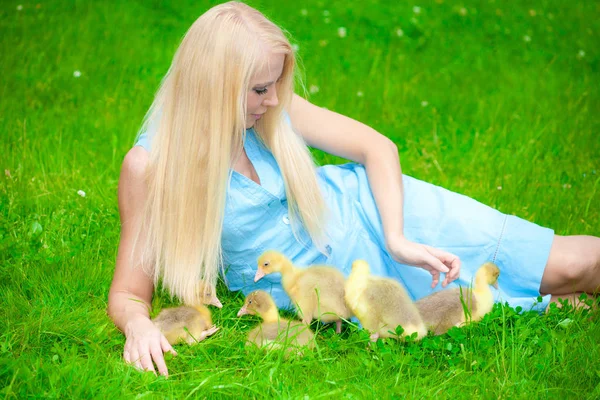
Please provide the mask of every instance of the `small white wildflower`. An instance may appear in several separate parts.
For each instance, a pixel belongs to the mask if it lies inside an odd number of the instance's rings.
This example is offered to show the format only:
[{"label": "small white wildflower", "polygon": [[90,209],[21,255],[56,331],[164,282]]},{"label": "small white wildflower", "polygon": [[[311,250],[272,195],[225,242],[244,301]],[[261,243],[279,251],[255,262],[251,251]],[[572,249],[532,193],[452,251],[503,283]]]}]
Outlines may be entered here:
[{"label": "small white wildflower", "polygon": [[498,186],[497,189],[498,190],[502,190],[502,186]]},{"label": "small white wildflower", "polygon": [[413,12],[416,14],[420,14],[421,12],[421,8],[418,6],[414,6],[413,8]]},{"label": "small white wildflower", "polygon": [[18,11],[22,11],[23,7],[22,5],[17,5],[16,10]]},{"label": "small white wildflower", "polygon": [[571,184],[563,184],[563,188],[568,189],[570,189],[572,187]]},{"label": "small white wildflower", "polygon": [[356,97],[363,97],[363,95],[364,95],[362,91],[358,91],[356,95],[358,96]]},{"label": "small white wildflower", "polygon": [[421,102],[421,106],[423,107],[427,107],[429,105],[428,101],[424,100],[422,101]]},{"label": "small white wildflower", "polygon": [[35,177],[32,177],[31,182],[34,182],[35,181]]},{"label": "small white wildflower", "polygon": [[6,177],[11,178],[12,178],[10,171],[11,170],[5,169],[5,173]]},{"label": "small white wildflower", "polygon": [[459,14],[462,16],[466,16],[468,14],[468,10],[464,7],[463,7],[459,10]]},{"label": "small white wildflower", "polygon": [[79,70],[75,70],[73,73],[73,75],[75,78],[79,78],[81,76],[81,72]]},{"label": "small white wildflower", "polygon": [[324,10],[323,12],[323,16],[327,16],[326,17],[330,15],[330,12],[328,10]]},{"label": "small white wildflower", "polygon": [[526,34],[523,38],[524,41],[527,42],[531,42],[531,37],[527,35]]},{"label": "small white wildflower", "polygon": [[583,50],[579,50],[578,55],[577,53],[577,57],[581,59],[581,58],[585,57],[585,51]]},{"label": "small white wildflower", "polygon": [[79,196],[84,197],[86,196],[86,193],[82,190],[78,190],[77,193]]},{"label": "small white wildflower", "polygon": [[345,27],[339,27],[337,31],[339,37],[344,38],[346,37],[347,33],[347,31]]},{"label": "small white wildflower", "polygon": [[307,9],[301,9],[300,13],[302,14],[300,15],[307,16],[308,12]]},{"label": "small white wildflower", "polygon": [[320,39],[319,44],[321,47],[325,47],[328,43],[328,41],[326,40],[321,40]]},{"label": "small white wildflower", "polygon": [[534,9],[530,9],[529,11],[529,15],[533,17],[536,16],[537,13],[536,12]]},{"label": "small white wildflower", "polygon": [[309,89],[309,91],[311,94],[315,94],[319,92],[319,87],[315,85],[311,85]]},{"label": "small white wildflower", "polygon": [[299,50],[299,45],[294,43],[294,44],[291,45],[292,49],[294,52],[298,52]]},{"label": "small white wildflower", "polygon": [[404,31],[402,29],[398,28],[396,31],[396,35],[399,37],[405,36],[404,35]]},{"label": "small white wildflower", "polygon": [[330,22],[330,17],[329,19],[328,17],[324,19],[324,23],[329,24]]}]

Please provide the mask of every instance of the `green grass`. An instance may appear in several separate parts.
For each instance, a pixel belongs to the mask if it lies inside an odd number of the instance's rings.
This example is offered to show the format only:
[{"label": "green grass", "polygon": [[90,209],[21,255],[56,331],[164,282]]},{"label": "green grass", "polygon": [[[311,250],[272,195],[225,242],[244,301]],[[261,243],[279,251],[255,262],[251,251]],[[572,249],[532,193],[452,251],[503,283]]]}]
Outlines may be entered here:
[{"label": "green grass", "polygon": [[[116,193],[120,165],[185,29],[213,2],[114,1],[64,1],[32,3],[4,2],[0,5],[0,170],[0,394],[8,398],[41,397],[255,397],[316,398],[333,396],[351,398],[600,398],[600,321],[597,313],[554,310],[548,315],[521,313],[499,305],[481,323],[414,343],[380,342],[371,347],[367,334],[347,325],[341,337],[328,328],[320,330],[317,350],[301,359],[285,360],[278,354],[244,350],[245,334],[256,321],[234,316],[242,303],[241,296],[219,289],[225,308],[212,313],[221,331],[196,347],[178,346],[179,356],[169,361],[169,380],[137,372],[121,361],[124,338],[104,313],[120,234]],[[466,0],[462,3],[423,0],[417,3],[382,1],[306,1],[297,6],[273,0],[251,2],[290,32],[304,62],[306,87],[320,88],[309,97],[313,102],[361,120],[392,138],[398,144],[405,173],[468,195],[494,207],[555,229],[557,233],[600,235],[600,98],[598,91],[600,60],[600,8],[596,2]],[[155,307],[170,302],[162,293],[155,298]],[[341,161],[318,153],[321,162]],[[345,39],[337,35],[339,26],[348,29]]]}]

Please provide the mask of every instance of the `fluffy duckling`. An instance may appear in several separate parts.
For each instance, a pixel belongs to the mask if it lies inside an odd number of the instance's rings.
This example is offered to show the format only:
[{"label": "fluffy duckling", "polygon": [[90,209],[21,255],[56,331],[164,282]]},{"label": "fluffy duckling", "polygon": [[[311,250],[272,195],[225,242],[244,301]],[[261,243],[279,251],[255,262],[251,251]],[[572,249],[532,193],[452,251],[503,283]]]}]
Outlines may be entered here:
[{"label": "fluffy duckling", "polygon": [[163,309],[153,320],[155,324],[161,331],[171,345],[177,344],[181,342],[185,342],[191,345],[195,344],[218,331],[218,328],[213,325],[210,311],[205,305],[196,305],[194,306],[182,306]]},{"label": "fluffy duckling", "polygon": [[485,314],[491,311],[494,301],[489,285],[498,288],[497,282],[500,272],[498,267],[490,262],[485,262],[478,270],[475,275],[473,289],[462,289],[462,300],[461,296],[461,288],[455,288],[439,291],[417,301],[416,305],[428,329],[438,335],[443,334],[454,326],[460,326],[469,322],[481,320]]},{"label": "fluffy duckling", "polygon": [[306,346],[312,349],[314,345],[315,338],[314,334],[305,323],[285,319],[280,317],[275,303],[270,295],[266,292],[261,290],[257,290],[248,295],[243,306],[239,311],[237,315],[239,317],[247,314],[260,316],[264,321],[249,332],[247,345],[253,343],[259,347],[268,346],[275,348],[279,348],[287,344],[294,347]]},{"label": "fluffy duckling", "polygon": [[203,304],[216,306],[218,308],[223,308],[222,304],[216,295],[216,289],[207,284],[204,283],[204,281],[199,281],[196,290],[196,295],[198,304]]},{"label": "fluffy duckling", "polygon": [[377,277],[370,274],[369,264],[363,260],[355,260],[352,265],[352,270],[346,282],[345,291],[345,298],[348,306],[360,321],[364,328],[371,332],[371,339],[374,343],[380,337],[397,337],[394,332],[399,324],[404,330],[403,336],[409,336],[416,331],[418,340],[427,334],[426,328],[414,304],[401,284],[395,280],[388,278]]},{"label": "fluffy duckling", "polygon": [[306,324],[310,324],[313,319],[319,319],[325,323],[336,322],[336,332],[340,334],[342,320],[353,316],[344,300],[344,276],[340,271],[331,266],[317,265],[306,268],[296,268],[289,259],[277,251],[270,250],[263,253],[258,260],[258,267],[254,281],[256,282],[266,275],[277,272],[281,273],[283,288],[294,303],[302,320]]}]

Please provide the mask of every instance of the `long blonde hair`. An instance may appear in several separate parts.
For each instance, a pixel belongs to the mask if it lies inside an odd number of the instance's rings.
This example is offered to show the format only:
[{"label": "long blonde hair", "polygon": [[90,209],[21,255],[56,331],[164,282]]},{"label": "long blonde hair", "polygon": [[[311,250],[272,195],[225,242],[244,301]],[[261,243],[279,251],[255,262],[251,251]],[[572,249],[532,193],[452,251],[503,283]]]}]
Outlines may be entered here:
[{"label": "long blonde hair", "polygon": [[157,285],[160,281],[167,290],[187,303],[195,303],[197,299],[195,287],[200,279],[213,288],[223,265],[221,241],[227,187],[233,157],[242,149],[245,132],[247,95],[252,77],[265,65],[268,53],[285,54],[283,73],[276,87],[280,104],[269,109],[255,127],[256,132],[277,160],[284,178],[290,216],[294,224],[302,224],[309,233],[314,244],[323,252],[325,237],[324,221],[325,207],[317,182],[314,162],[303,140],[284,120],[284,109],[290,106],[294,84],[295,56],[282,30],[253,8],[238,2],[229,2],[211,8],[195,21],[184,37],[140,130],[145,131],[152,124],[156,124],[156,132],[153,137],[147,173],[148,195],[144,210],[144,217],[134,247],[140,249],[144,268]]}]

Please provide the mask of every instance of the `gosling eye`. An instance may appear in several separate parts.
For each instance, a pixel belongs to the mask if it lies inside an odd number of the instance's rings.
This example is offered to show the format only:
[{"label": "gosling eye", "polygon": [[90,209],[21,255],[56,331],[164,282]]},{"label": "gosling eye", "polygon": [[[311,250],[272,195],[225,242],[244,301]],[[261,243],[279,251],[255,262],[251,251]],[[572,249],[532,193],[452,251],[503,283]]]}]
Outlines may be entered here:
[{"label": "gosling eye", "polygon": [[264,267],[267,267],[271,264],[270,263],[269,261],[265,261],[263,264]]},{"label": "gosling eye", "polygon": [[249,299],[248,304],[252,304],[252,300],[250,300]]}]

